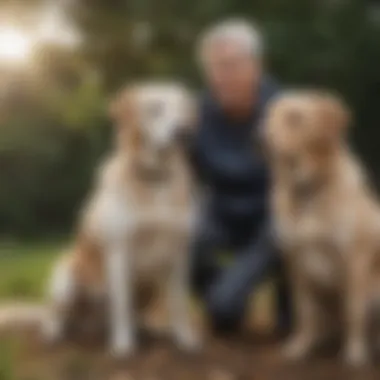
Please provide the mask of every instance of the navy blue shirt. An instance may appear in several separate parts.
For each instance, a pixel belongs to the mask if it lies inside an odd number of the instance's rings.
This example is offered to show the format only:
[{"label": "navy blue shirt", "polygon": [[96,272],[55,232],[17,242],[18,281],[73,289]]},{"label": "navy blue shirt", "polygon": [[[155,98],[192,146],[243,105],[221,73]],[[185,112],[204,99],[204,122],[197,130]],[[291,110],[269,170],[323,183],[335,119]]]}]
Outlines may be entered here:
[{"label": "navy blue shirt", "polygon": [[241,225],[260,225],[266,220],[268,209],[268,197],[269,177],[268,168],[261,154],[255,148],[253,142],[255,135],[259,133],[258,128],[263,113],[268,103],[278,92],[278,88],[272,80],[265,78],[259,88],[258,95],[249,116],[244,121],[237,121],[228,117],[209,91],[204,95],[201,104],[199,128],[193,146],[193,160],[196,173],[209,190],[210,196],[210,205],[217,217],[228,224],[237,228]]}]

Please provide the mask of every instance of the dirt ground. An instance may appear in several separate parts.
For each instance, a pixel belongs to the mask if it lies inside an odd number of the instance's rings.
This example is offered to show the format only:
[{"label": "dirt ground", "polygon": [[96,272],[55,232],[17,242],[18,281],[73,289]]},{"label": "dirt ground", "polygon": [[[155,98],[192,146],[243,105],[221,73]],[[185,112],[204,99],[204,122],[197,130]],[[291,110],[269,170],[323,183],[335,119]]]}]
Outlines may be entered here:
[{"label": "dirt ground", "polygon": [[48,347],[40,342],[32,331],[19,338],[16,353],[12,354],[13,370],[11,378],[0,375],[0,379],[15,380],[331,380],[380,380],[380,368],[376,369],[354,370],[346,367],[340,363],[335,352],[321,354],[303,363],[293,364],[286,363],[281,357],[278,340],[270,336],[260,336],[254,333],[232,338],[208,338],[202,351],[197,354],[186,354],[177,351],[171,343],[162,338],[143,337],[138,352],[132,357],[123,361],[115,361],[105,354],[104,344],[92,342],[83,343],[73,342],[53,347]]},{"label": "dirt ground", "polygon": [[[179,352],[167,337],[145,332],[140,335],[138,350],[132,357],[117,362],[108,355],[105,343],[105,334],[84,338],[74,332],[66,342],[51,347],[43,343],[35,325],[22,330],[9,326],[0,332],[0,380],[341,380],[380,380],[380,365],[376,365],[376,360],[372,367],[364,369],[347,368],[339,359],[339,345],[317,353],[310,359],[301,363],[288,363],[281,354],[281,341],[272,335],[273,321],[270,317],[272,313],[268,301],[268,294],[262,293],[263,299],[257,300],[255,318],[248,318],[244,331],[239,336],[229,337],[213,337],[206,333],[204,347],[199,353],[194,354]],[[20,325],[22,318],[17,321],[13,316],[19,316],[34,315],[36,321],[40,321],[43,307],[22,305],[19,307],[0,307],[0,325],[6,326],[4,321],[12,322],[16,325]],[[165,315],[152,315],[152,321],[165,320]],[[201,317],[196,322],[205,330]]]}]

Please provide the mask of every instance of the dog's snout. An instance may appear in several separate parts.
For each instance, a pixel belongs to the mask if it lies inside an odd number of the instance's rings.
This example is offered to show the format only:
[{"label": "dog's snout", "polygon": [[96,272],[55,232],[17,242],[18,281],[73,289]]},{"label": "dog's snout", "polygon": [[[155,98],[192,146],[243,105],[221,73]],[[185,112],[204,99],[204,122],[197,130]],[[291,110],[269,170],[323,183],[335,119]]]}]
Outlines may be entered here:
[{"label": "dog's snout", "polygon": [[168,157],[170,152],[170,145],[168,144],[163,144],[156,146],[154,154],[157,160],[161,162],[165,161]]}]

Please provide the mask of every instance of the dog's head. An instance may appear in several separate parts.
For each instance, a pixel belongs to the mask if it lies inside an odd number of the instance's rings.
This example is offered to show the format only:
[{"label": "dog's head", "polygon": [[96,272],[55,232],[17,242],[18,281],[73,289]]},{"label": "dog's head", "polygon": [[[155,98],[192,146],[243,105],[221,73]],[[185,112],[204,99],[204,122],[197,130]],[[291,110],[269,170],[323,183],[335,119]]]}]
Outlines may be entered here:
[{"label": "dog's head", "polygon": [[142,172],[149,173],[153,175],[164,172],[175,155],[183,148],[184,140],[189,139],[194,128],[196,115],[194,99],[188,90],[178,84],[147,84],[131,86],[123,90],[111,104],[110,113],[118,128],[117,137],[120,148],[133,159],[138,169]]},{"label": "dog's head", "polygon": [[263,135],[268,155],[278,166],[296,182],[300,184],[308,184],[317,180],[327,171],[331,161],[342,144],[349,124],[349,117],[347,108],[340,99],[330,94],[316,91],[287,92],[281,96],[270,105],[263,126]]}]

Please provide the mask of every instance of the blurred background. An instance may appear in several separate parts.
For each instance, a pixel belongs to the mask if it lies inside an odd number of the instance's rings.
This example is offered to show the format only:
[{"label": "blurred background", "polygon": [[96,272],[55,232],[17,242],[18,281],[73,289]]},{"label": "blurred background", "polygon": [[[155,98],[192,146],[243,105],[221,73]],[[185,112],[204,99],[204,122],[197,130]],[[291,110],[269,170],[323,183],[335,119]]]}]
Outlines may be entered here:
[{"label": "blurred background", "polygon": [[244,0],[203,0],[199,2],[174,0],[0,0],[0,235],[6,239],[35,238],[62,235],[69,231],[84,195],[88,189],[94,168],[100,157],[110,144],[111,128],[106,112],[106,104],[111,94],[130,80],[141,78],[178,78],[199,89],[200,84],[194,54],[194,44],[200,31],[211,23],[228,17],[239,16],[259,22],[266,37],[268,71],[283,85],[315,85],[331,88],[342,93],[355,111],[356,127],[352,132],[353,142],[374,173],[374,178],[380,179],[380,151],[378,147],[380,134],[380,2],[360,0],[258,0],[248,2]]},{"label": "blurred background", "polygon": [[111,144],[112,129],[106,111],[108,100],[115,91],[130,80],[157,78],[174,78],[182,80],[196,89],[202,88],[194,56],[194,45],[200,31],[214,22],[233,17],[241,17],[257,22],[265,34],[268,71],[284,86],[309,85],[331,88],[342,94],[354,110],[355,124],[351,134],[352,143],[369,169],[375,184],[380,184],[380,2],[373,0],[204,0],[200,1],[172,0],[0,0],[0,298],[16,297],[39,298],[50,262],[67,242],[80,205],[90,185],[94,168]]}]

